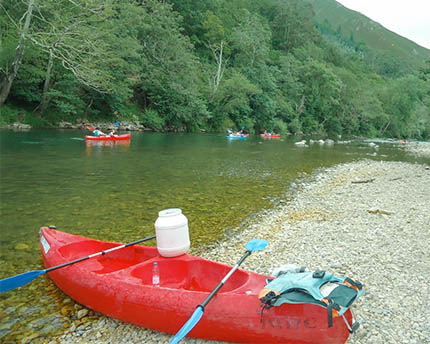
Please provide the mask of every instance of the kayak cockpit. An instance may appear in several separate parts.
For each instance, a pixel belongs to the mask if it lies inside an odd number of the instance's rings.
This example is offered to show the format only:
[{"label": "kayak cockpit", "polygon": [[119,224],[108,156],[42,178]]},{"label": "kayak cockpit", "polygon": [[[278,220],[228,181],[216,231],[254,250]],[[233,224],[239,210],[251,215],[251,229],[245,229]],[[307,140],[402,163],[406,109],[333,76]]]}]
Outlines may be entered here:
[{"label": "kayak cockpit", "polygon": [[[202,260],[186,259],[190,256],[186,256],[182,259],[162,259],[158,261],[160,272],[160,286],[164,288],[181,289],[192,291],[210,292],[216,287],[226,274],[230,271],[231,267],[226,265],[219,264],[214,262]],[[227,281],[224,286],[220,289],[219,293],[225,293],[239,288],[245,284],[249,279],[249,273],[242,270],[237,270]],[[148,285],[152,284],[152,263],[148,262],[137,267],[131,271],[131,276],[140,279],[143,284]]]},{"label": "kayak cockpit", "polygon": [[[157,261],[160,269],[160,286],[165,288],[180,289],[192,291],[211,292],[230,270],[230,266],[185,255],[175,258],[169,258],[161,257],[155,247],[148,247],[133,245],[122,249],[109,252],[87,260],[81,263],[81,267],[97,274],[105,274],[122,271],[121,276],[125,279],[127,275],[145,285],[152,285],[152,272],[153,262]],[[110,249],[122,245],[113,243],[90,240],[83,240],[61,246],[58,250],[64,260],[68,261]],[[227,281],[219,293],[228,292],[239,288],[249,281],[249,273],[238,269]]]}]

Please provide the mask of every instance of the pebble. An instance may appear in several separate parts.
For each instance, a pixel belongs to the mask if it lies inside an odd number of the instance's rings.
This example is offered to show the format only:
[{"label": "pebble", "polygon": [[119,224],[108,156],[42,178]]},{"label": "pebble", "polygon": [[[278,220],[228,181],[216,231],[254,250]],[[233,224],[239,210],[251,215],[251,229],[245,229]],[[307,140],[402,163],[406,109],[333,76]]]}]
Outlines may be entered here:
[{"label": "pebble", "polygon": [[[348,276],[363,283],[366,294],[356,301],[352,308],[356,319],[361,323],[360,329],[348,339],[347,344],[367,344],[430,343],[430,280],[430,171],[428,165],[398,162],[361,160],[320,170],[295,182],[294,186],[285,198],[289,200],[270,210],[265,210],[246,221],[237,233],[220,242],[189,252],[213,260],[233,265],[243,256],[245,244],[254,237],[267,239],[270,244],[265,250],[251,255],[242,265],[243,269],[268,274],[275,268],[285,264],[295,264],[312,270],[323,269],[335,274]],[[73,328],[56,338],[56,342],[63,344],[77,343],[85,333],[85,342],[97,344],[114,343],[168,343],[172,336],[125,323],[100,315],[99,319],[89,323],[86,328]],[[214,344],[218,342],[184,338],[181,343],[204,344]],[[372,179],[371,182],[355,183]]]},{"label": "pebble", "polygon": [[15,250],[28,250],[30,248],[29,245],[28,245],[24,243],[19,243],[15,246]]},{"label": "pebble", "polygon": [[79,310],[77,313],[77,317],[78,319],[82,319],[83,317],[87,316],[89,312],[88,309],[84,309],[86,308]]}]

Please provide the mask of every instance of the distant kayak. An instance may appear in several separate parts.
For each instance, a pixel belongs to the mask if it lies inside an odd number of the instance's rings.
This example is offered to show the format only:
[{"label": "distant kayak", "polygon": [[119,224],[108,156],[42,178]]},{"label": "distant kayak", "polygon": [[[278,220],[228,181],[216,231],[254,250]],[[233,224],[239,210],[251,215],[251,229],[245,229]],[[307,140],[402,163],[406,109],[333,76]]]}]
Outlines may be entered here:
[{"label": "distant kayak", "polygon": [[122,135],[104,136],[86,136],[86,140],[100,141],[113,140],[126,140],[130,139],[131,135],[132,134],[122,134]]},{"label": "distant kayak", "polygon": [[233,139],[244,139],[250,135],[248,134],[229,134],[231,135],[227,135],[226,138]]},{"label": "distant kayak", "polygon": [[268,134],[260,134],[261,137],[274,138],[280,138],[280,134],[272,134],[266,133]]}]

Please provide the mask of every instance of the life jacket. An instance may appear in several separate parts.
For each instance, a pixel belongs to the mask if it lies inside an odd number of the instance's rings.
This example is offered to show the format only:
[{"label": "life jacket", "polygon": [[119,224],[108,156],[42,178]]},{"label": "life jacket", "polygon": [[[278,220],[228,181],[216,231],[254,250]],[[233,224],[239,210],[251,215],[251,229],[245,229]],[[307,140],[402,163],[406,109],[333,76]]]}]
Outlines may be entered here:
[{"label": "life jacket", "polygon": [[320,270],[314,272],[299,270],[295,272],[289,272],[282,274],[276,278],[267,281],[268,283],[259,294],[259,298],[265,309],[269,309],[274,306],[279,306],[285,303],[293,304],[304,303],[312,303],[328,309],[328,327],[333,327],[333,317],[342,316],[346,323],[348,328],[351,333],[358,327],[358,322],[351,327],[343,315],[350,307],[353,303],[363,292],[361,283],[346,277],[339,277],[327,272]]}]

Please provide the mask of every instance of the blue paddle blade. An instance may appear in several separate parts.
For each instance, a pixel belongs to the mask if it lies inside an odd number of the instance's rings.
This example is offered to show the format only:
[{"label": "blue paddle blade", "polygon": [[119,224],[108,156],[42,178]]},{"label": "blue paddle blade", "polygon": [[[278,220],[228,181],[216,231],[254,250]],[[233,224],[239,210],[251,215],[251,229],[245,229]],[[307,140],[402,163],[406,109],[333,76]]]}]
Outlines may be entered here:
[{"label": "blue paddle blade", "polygon": [[253,238],[252,240],[247,243],[245,247],[247,250],[248,251],[252,252],[262,250],[268,245],[268,241],[263,239],[259,239]]},{"label": "blue paddle blade", "polygon": [[169,344],[175,344],[177,343],[185,337],[194,327],[201,318],[203,314],[203,308],[200,306],[198,306],[191,317],[183,326],[179,331],[169,342]]},{"label": "blue paddle blade", "polygon": [[17,288],[28,283],[40,275],[46,272],[46,270],[36,270],[28,272],[27,272],[1,280],[0,281],[0,292],[4,292],[13,289]]}]

